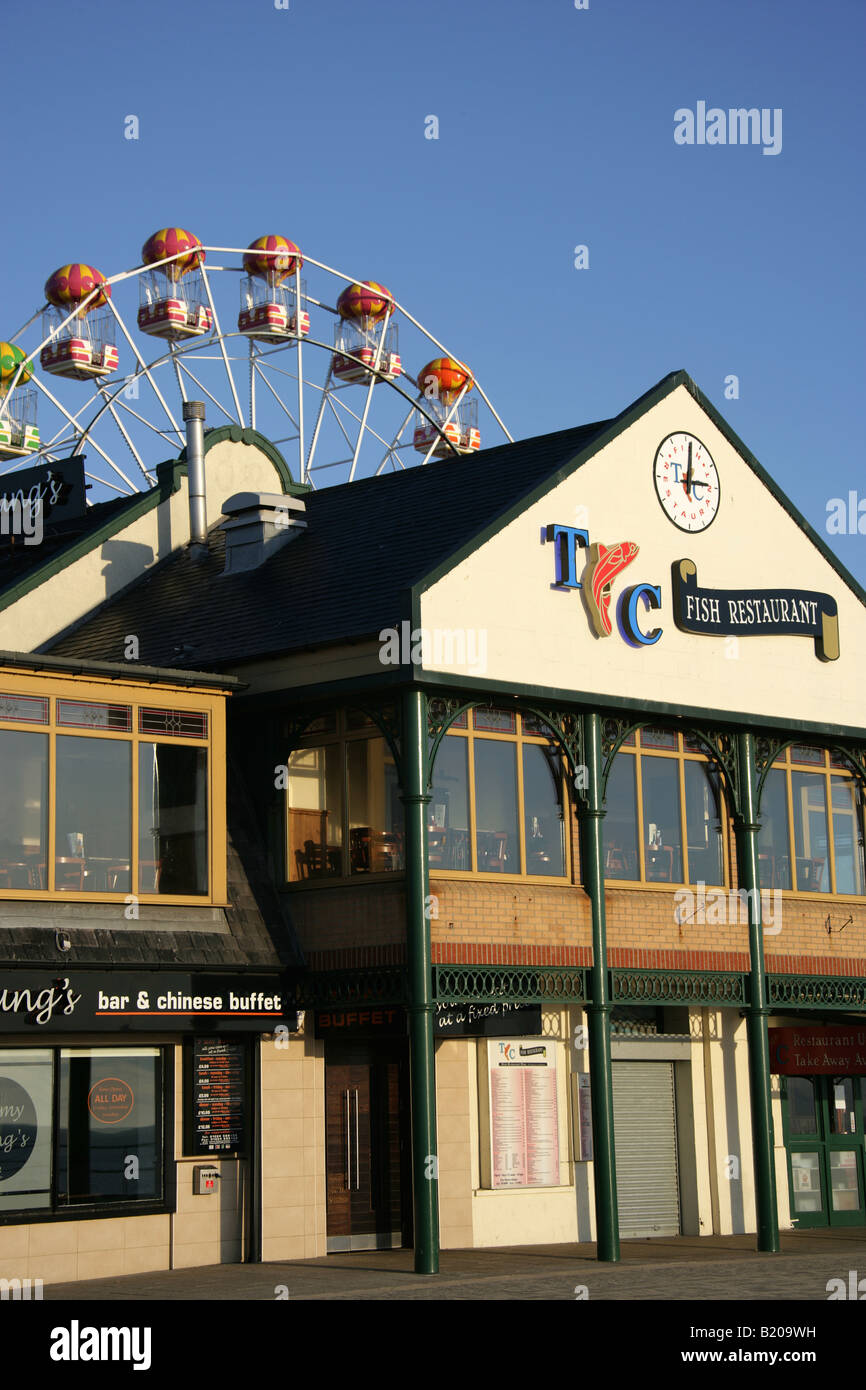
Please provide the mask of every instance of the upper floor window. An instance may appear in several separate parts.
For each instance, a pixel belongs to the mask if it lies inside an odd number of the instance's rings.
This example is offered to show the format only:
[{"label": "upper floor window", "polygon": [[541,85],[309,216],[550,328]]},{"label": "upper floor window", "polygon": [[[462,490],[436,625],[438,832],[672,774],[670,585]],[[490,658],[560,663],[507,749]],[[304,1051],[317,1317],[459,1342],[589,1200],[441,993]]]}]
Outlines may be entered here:
[{"label": "upper floor window", "polygon": [[168,897],[182,900],[225,897],[224,871],[219,875],[209,848],[216,810],[209,759],[223,739],[222,698],[171,691],[165,708],[166,692],[59,680],[4,676],[0,690],[0,759],[4,773],[0,789],[0,895],[15,897],[58,895]]},{"label": "upper floor window", "polygon": [[797,745],[785,749],[767,773],[762,795],[759,843],[759,866],[762,886],[812,893],[865,894],[863,795],[857,783],[845,770],[844,760],[819,748]]},{"label": "upper floor window", "polygon": [[290,756],[288,764],[287,836],[287,877],[290,882],[325,879],[336,880],[355,876],[392,872],[403,868],[403,805],[400,798],[396,765],[388,745],[370,718],[356,710],[327,714],[308,727],[305,743]]},{"label": "upper floor window", "polygon": [[722,793],[719,776],[694,739],[673,730],[646,727],[628,737],[615,757],[607,785],[604,823],[605,877],[654,883],[690,883],[723,884],[725,855]]},{"label": "upper floor window", "polygon": [[463,713],[440,742],[434,769],[431,801],[428,806],[428,859],[431,872],[440,870],[565,878],[567,871],[562,760],[538,719],[515,711],[476,708],[470,715]]}]

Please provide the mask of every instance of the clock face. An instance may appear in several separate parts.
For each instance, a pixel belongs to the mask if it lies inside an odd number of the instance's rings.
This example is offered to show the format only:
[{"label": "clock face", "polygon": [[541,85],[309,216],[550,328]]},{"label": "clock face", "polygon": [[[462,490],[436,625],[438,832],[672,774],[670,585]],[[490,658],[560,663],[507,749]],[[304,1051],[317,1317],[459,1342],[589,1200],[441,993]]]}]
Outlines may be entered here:
[{"label": "clock face", "polygon": [[665,438],[657,450],[654,463],[654,481],[657,494],[663,509],[671,521],[681,530],[692,533],[704,530],[711,524],[717,514],[720,500],[720,484],[715,464],[706,446],[696,437],[686,432],[677,432]]}]

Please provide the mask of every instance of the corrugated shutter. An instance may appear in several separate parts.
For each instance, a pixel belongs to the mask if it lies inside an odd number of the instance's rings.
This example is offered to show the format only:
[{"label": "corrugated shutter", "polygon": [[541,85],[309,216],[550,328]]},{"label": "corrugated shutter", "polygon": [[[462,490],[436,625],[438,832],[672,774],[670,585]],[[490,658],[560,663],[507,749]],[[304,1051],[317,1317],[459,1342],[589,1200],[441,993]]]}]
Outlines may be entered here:
[{"label": "corrugated shutter", "polygon": [[612,1063],[619,1228],[621,1237],[656,1236],[678,1234],[680,1230],[673,1064],[662,1062],[621,1061]]}]

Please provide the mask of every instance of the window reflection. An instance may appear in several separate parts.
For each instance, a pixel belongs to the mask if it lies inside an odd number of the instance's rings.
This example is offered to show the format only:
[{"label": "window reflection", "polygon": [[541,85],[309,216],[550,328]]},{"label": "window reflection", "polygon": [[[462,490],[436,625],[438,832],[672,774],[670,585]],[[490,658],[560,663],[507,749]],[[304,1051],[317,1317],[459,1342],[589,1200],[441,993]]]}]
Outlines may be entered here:
[{"label": "window reflection", "polygon": [[292,881],[342,875],[342,802],[339,745],[328,745],[323,747],[301,749],[291,755],[288,766],[288,828],[289,876]]},{"label": "window reflection", "polygon": [[787,1081],[788,1119],[790,1134],[798,1136],[818,1134],[815,1088],[815,1082],[809,1077],[789,1076]]},{"label": "window reflection", "polygon": [[468,740],[447,734],[440,742],[435,761],[431,800],[428,807],[428,861],[431,869],[469,870],[471,866],[469,825]]},{"label": "window reflection", "polygon": [[679,764],[673,760],[661,758],[643,758],[641,765],[643,796],[643,833],[646,876],[649,881],[683,882],[678,776]]},{"label": "window reflection", "polygon": [[0,733],[0,764],[3,773],[0,785],[0,888],[46,888],[46,876],[48,745],[48,735],[5,730]]},{"label": "window reflection", "polygon": [[528,874],[561,876],[565,873],[564,824],[561,800],[561,780],[556,754],[539,744],[523,744],[524,825],[526,870]]},{"label": "window reflection", "polygon": [[605,876],[609,878],[635,880],[639,878],[636,778],[636,758],[625,754],[617,754],[607,783],[606,800],[606,815],[603,822],[605,841]]},{"label": "window reflection", "polygon": [[352,740],[346,744],[348,784],[349,851],[351,874],[395,871],[403,868],[403,806],[400,798],[397,771],[390,749],[383,738]]},{"label": "window reflection", "polygon": [[821,774],[793,772],[791,776],[796,854],[796,886],[800,891],[827,892],[829,885],[829,877],[827,869],[828,853],[828,834],[825,778]]},{"label": "window reflection", "polygon": [[206,894],[208,885],[207,832],[207,754],[205,749],[167,744],[143,743],[139,745],[139,892],[187,895]]},{"label": "window reflection", "polygon": [[685,761],[683,765],[685,788],[688,870],[690,883],[723,884],[723,842],[721,818],[722,797],[719,776],[715,768],[698,762]]},{"label": "window reflection", "polygon": [[131,848],[131,746],[129,742],[92,737],[58,736],[56,742],[56,831],[55,886],[58,891],[129,891]]},{"label": "window reflection", "polygon": [[860,828],[856,789],[854,783],[849,779],[831,777],[831,784],[836,892],[844,894],[864,894],[864,848]]},{"label": "window reflection", "polygon": [[763,790],[761,805],[761,827],[758,840],[760,881],[763,889],[791,888],[789,837],[787,809],[786,774],[784,770],[773,768],[767,774]]},{"label": "window reflection", "polygon": [[476,846],[478,871],[515,874],[520,872],[520,858],[518,842],[517,784],[516,743],[476,737],[474,742],[476,822]]}]

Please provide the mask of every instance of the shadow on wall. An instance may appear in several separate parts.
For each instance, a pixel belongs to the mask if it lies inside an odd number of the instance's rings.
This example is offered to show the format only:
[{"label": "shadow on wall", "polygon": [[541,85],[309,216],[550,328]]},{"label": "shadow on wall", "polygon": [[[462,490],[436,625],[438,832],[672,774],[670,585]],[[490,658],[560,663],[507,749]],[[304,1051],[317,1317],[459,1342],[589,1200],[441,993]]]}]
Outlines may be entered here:
[{"label": "shadow on wall", "polygon": [[101,552],[101,557],[106,563],[101,573],[105,583],[105,598],[111,597],[156,562],[152,547],[143,544],[120,540],[109,540],[104,543]]}]

